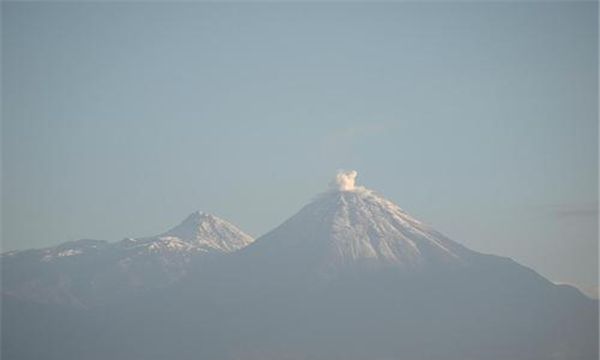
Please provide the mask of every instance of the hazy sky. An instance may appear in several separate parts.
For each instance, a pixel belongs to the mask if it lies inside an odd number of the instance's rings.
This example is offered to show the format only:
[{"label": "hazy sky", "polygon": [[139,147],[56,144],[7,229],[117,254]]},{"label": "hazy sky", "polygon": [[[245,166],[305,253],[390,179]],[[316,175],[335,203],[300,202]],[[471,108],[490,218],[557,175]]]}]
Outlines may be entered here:
[{"label": "hazy sky", "polygon": [[157,234],[178,223],[196,208],[224,217],[254,236],[261,235],[297,211],[327,184],[338,168],[358,169],[358,182],[383,194],[412,214],[474,250],[509,256],[555,280],[588,287],[597,284],[598,165],[598,12],[597,3],[505,4],[447,3],[411,4],[156,4],[145,3],[80,4],[2,3],[2,229],[3,251],[46,246],[80,238],[117,239]]}]

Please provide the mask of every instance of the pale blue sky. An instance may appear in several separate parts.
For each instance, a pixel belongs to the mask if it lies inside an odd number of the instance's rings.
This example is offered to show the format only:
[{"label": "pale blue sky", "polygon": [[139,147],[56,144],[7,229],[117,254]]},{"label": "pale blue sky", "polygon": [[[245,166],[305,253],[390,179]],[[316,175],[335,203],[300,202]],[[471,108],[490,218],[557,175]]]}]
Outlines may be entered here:
[{"label": "pale blue sky", "polygon": [[157,3],[55,4],[2,2],[2,28],[2,171],[3,250],[47,246],[78,238],[117,239],[161,233],[196,209],[216,213],[257,237],[283,221],[323,189],[339,167],[359,170],[359,182],[382,193],[408,211],[456,240],[479,251],[511,256],[553,280],[592,286],[597,283],[598,8],[596,3],[282,4],[161,4]]}]

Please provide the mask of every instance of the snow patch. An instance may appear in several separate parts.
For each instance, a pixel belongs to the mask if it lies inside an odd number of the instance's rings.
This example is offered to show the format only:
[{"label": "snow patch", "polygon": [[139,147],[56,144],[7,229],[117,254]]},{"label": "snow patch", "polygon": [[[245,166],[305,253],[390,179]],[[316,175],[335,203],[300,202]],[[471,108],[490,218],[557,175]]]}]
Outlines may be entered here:
[{"label": "snow patch", "polygon": [[54,253],[49,251],[42,257],[42,261],[48,262],[58,257],[66,257],[78,255],[82,254],[84,252],[80,249],[68,249],[58,252],[59,253]]}]

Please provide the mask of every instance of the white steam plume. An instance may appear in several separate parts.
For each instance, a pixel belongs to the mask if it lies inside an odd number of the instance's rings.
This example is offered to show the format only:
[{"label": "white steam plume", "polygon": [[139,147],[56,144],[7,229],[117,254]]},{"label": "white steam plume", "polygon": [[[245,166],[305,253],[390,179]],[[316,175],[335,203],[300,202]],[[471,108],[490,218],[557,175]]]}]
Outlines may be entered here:
[{"label": "white steam plume", "polygon": [[351,191],[355,190],[355,182],[357,175],[357,171],[353,170],[348,171],[340,170],[336,175],[334,179],[331,184],[332,188],[341,191]]}]

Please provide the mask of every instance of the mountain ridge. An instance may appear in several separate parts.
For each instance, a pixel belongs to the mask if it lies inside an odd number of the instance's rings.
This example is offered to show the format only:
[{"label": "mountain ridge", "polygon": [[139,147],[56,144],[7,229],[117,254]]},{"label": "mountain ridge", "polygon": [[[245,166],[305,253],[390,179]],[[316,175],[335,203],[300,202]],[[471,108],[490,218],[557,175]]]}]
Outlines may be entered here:
[{"label": "mountain ridge", "polygon": [[[197,262],[175,281],[97,307],[83,308],[38,304],[3,296],[3,357],[60,360],[140,359],[153,360],[168,358],[187,360],[202,358],[218,360],[372,360],[376,359],[447,360],[483,359],[488,360],[596,360],[598,356],[598,301],[589,299],[573,288],[555,285],[533,270],[511,259],[470,250],[410,216],[393,203],[372,191],[355,185],[356,171],[339,173],[328,192],[318,196],[277,227],[250,244],[225,256],[217,250],[206,262]],[[187,230],[195,229],[204,216],[198,213],[183,221],[170,235],[156,238],[169,244],[175,233],[181,243],[188,245],[196,240]]]},{"label": "mountain ridge", "polygon": [[70,241],[51,247],[8,252],[0,255],[3,274],[3,286],[2,293],[15,297],[45,303],[69,304],[74,306],[85,307],[122,299],[141,291],[162,287],[181,280],[195,263],[207,257],[229,254],[251,243],[254,239],[230,223],[213,215],[196,211],[189,215],[178,225],[159,235],[140,238],[128,238],[115,242],[85,239]]}]

